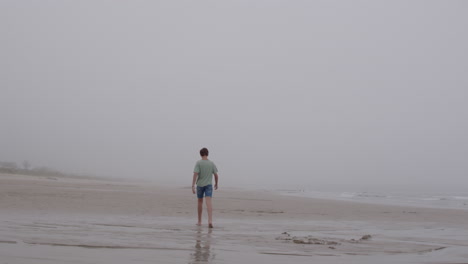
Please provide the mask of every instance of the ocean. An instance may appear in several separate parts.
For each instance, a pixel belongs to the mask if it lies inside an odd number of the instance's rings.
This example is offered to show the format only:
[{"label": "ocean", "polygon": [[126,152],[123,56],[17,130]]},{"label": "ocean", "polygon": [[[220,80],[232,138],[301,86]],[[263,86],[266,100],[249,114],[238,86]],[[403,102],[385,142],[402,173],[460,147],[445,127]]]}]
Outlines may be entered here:
[{"label": "ocean", "polygon": [[269,192],[279,193],[283,195],[327,199],[366,203],[409,206],[435,208],[444,208],[468,210],[468,186],[440,185],[397,185],[375,184],[325,184],[303,185],[278,185],[273,184],[266,186],[262,186],[261,190]]}]

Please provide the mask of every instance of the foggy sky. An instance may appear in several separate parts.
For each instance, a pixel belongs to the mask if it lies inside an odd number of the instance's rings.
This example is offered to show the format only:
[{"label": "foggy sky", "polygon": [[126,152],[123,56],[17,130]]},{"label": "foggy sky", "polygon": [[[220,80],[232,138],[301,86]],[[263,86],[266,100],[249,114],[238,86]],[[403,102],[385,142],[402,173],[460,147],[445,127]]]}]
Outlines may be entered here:
[{"label": "foggy sky", "polygon": [[468,27],[468,2],[460,1],[127,1],[0,1],[0,136],[0,161],[21,162],[26,159],[34,166],[47,166],[64,171],[131,178],[145,178],[153,181],[191,184],[192,171],[200,148],[207,147],[220,172],[220,185],[256,185],[264,183],[348,183],[359,182],[382,183],[468,183]]}]

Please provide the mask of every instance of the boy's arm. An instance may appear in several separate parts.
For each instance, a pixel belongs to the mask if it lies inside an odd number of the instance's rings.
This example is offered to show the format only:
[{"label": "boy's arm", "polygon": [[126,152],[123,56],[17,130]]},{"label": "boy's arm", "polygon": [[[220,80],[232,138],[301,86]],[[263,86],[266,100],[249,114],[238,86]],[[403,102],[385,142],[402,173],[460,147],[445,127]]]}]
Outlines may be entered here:
[{"label": "boy's arm", "polygon": [[214,185],[216,191],[218,188],[218,174],[216,173],[214,173],[215,183],[215,187]]},{"label": "boy's arm", "polygon": [[195,185],[198,175],[198,173],[194,172],[193,176],[192,187],[192,191],[194,195],[196,192]]}]

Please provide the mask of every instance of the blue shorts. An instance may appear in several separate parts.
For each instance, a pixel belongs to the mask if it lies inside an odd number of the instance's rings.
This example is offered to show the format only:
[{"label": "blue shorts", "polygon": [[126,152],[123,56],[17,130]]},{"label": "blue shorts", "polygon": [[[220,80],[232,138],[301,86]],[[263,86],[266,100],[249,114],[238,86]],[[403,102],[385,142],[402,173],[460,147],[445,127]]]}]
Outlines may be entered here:
[{"label": "blue shorts", "polygon": [[204,196],[208,197],[212,197],[213,187],[212,185],[209,185],[201,187],[197,186],[197,197],[200,199],[204,197]]}]

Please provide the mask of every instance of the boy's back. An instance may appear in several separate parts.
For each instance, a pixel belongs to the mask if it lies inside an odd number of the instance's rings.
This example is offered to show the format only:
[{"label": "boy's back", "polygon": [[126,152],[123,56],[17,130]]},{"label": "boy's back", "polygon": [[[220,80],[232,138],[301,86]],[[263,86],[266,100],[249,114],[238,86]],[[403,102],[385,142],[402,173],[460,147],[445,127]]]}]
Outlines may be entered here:
[{"label": "boy's back", "polygon": [[212,185],[212,180],[213,174],[218,173],[217,168],[215,164],[211,160],[203,159],[198,161],[197,162],[195,166],[194,171],[194,172],[198,173],[198,176],[196,184],[201,187],[209,185]]}]

